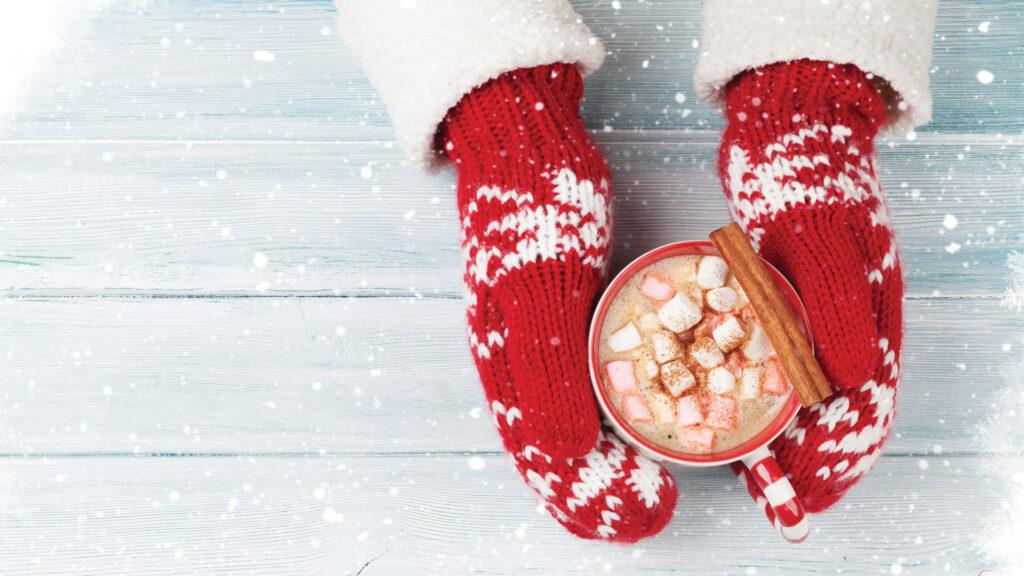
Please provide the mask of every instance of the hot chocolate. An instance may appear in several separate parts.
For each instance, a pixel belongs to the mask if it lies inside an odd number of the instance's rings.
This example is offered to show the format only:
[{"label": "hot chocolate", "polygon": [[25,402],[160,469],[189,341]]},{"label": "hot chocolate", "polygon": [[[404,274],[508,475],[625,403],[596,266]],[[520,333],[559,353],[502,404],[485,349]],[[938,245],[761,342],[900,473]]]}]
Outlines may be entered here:
[{"label": "hot chocolate", "polygon": [[712,454],[739,446],[770,425],[793,392],[780,363],[742,289],[719,256],[674,256],[649,264],[629,279],[611,302],[600,331],[599,356],[602,382],[612,407],[635,432],[653,443],[673,451],[696,454]]}]

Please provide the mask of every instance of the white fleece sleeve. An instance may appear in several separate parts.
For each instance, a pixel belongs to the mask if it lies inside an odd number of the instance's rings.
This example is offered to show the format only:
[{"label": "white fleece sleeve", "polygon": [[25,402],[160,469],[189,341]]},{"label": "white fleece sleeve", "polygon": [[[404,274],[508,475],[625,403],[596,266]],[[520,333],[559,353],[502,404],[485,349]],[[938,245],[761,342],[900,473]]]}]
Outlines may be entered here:
[{"label": "white fleece sleeve", "polygon": [[584,25],[567,0],[335,0],[341,34],[388,109],[400,144],[414,165],[432,172],[444,163],[444,157],[434,149],[435,134],[446,113],[474,88],[508,71],[559,62],[576,64],[584,75],[596,71],[604,59],[604,49],[599,39]]},{"label": "white fleece sleeve", "polygon": [[704,0],[702,8],[702,40],[695,80],[698,93],[709,104],[722,105],[723,90],[732,78],[746,70],[778,62],[805,59],[828,61],[843,64],[851,63],[883,80],[879,84],[889,111],[888,131],[903,132],[930,121],[932,108],[929,74],[937,0]]}]

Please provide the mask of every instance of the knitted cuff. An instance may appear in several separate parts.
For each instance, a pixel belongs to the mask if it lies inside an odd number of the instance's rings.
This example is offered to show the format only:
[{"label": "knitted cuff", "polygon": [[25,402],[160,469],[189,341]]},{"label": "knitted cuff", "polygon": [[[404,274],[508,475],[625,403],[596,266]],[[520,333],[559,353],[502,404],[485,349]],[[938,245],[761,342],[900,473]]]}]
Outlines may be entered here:
[{"label": "knitted cuff", "polygon": [[766,145],[783,135],[791,134],[798,139],[801,130],[813,130],[815,126],[826,126],[832,133],[826,144],[844,143],[849,136],[859,144],[861,153],[870,154],[875,136],[886,121],[886,110],[881,96],[872,78],[853,64],[840,65],[828,62],[800,60],[792,62],[772,64],[740,75],[726,88],[727,140],[738,139]]},{"label": "knitted cuff", "polygon": [[574,65],[562,63],[507,72],[471,92],[446,117],[439,135],[438,147],[443,149],[458,170],[460,182],[482,186],[500,184],[506,187],[538,194],[549,194],[554,173],[566,167],[579,175],[596,175],[606,179],[608,173],[602,157],[593,143],[579,114],[579,104],[583,94],[583,79]]},{"label": "knitted cuff", "polygon": [[865,73],[855,66],[803,60],[794,62],[774,64],[744,73],[727,87],[726,111],[729,122],[723,135],[719,165],[720,174],[730,199],[734,217],[752,233],[761,224],[792,208],[804,206],[823,206],[839,201],[860,201],[879,192],[873,164],[875,135],[886,120],[884,104],[878,90]]}]

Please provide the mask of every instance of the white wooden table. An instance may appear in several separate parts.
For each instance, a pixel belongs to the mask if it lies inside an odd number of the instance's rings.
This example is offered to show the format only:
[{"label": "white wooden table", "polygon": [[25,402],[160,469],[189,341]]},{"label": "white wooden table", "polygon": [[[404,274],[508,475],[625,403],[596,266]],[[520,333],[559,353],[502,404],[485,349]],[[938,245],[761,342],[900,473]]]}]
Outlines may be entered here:
[{"label": "white wooden table", "polygon": [[[237,574],[316,575],[617,573],[622,574],[1011,574],[976,545],[999,509],[1010,470],[1021,470],[1020,445],[986,451],[978,439],[978,423],[1000,410],[1005,369],[1020,363],[1022,316],[999,303],[1008,288],[1007,259],[1024,234],[1024,1],[942,0],[933,68],[936,120],[913,139],[885,140],[879,153],[909,276],[905,372],[895,433],[878,468],[835,509],[815,518],[812,539],[798,548],[782,543],[726,470],[679,472],[683,499],[663,535],[631,547],[576,541],[542,513],[500,449],[464,341],[453,175],[428,178],[409,170],[392,141],[385,112],[337,39],[333,8],[327,0],[244,1],[156,0],[150,3],[114,3],[88,25],[70,28],[65,50],[27,94],[21,114],[0,125],[0,575]],[[718,114],[696,101],[691,82],[698,35],[697,0],[624,0],[618,10],[604,0],[576,3],[611,51],[605,67],[589,82],[584,114],[613,165],[617,197],[616,265],[662,242],[704,235],[727,218],[715,172]],[[990,85],[975,79],[982,69],[995,73]],[[942,226],[946,214],[956,215],[956,228]]]}]

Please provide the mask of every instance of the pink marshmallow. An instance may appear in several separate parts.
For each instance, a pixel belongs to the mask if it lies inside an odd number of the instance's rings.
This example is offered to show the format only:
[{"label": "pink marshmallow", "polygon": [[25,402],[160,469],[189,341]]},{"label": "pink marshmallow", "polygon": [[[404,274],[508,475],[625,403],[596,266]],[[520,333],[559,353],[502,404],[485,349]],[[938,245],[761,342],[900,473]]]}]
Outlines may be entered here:
[{"label": "pink marshmallow", "polygon": [[632,391],[637,388],[637,383],[633,361],[627,360],[620,360],[607,363],[606,370],[612,386],[615,392],[624,393]]},{"label": "pink marshmallow", "polygon": [[669,299],[674,295],[675,291],[669,283],[662,277],[656,274],[649,274],[645,277],[640,289],[641,293],[650,298],[657,301],[664,301]]},{"label": "pink marshmallow", "polygon": [[685,444],[704,449],[710,449],[714,446],[715,432],[710,428],[702,426],[693,426],[682,429],[679,433],[680,438]]},{"label": "pink marshmallow", "polygon": [[647,423],[652,421],[652,414],[648,407],[640,397],[636,395],[630,395],[625,398],[623,405],[623,411],[626,419],[633,423]]},{"label": "pink marshmallow", "polygon": [[709,396],[708,411],[708,416],[705,421],[711,427],[724,430],[735,430],[737,423],[737,402],[734,398],[712,394]]},{"label": "pink marshmallow", "polygon": [[746,366],[747,362],[739,352],[733,351],[726,355],[726,359],[724,364],[726,368],[735,373],[740,373]]},{"label": "pink marshmallow", "polygon": [[676,423],[680,428],[702,423],[704,419],[702,413],[698,397],[695,395],[690,395],[679,399],[677,406],[677,412]]},{"label": "pink marshmallow", "polygon": [[776,359],[770,359],[767,364],[762,385],[765,392],[775,395],[783,395],[789,390],[789,383],[781,366],[780,362]]}]

